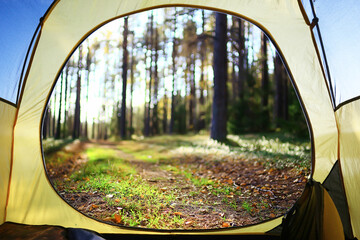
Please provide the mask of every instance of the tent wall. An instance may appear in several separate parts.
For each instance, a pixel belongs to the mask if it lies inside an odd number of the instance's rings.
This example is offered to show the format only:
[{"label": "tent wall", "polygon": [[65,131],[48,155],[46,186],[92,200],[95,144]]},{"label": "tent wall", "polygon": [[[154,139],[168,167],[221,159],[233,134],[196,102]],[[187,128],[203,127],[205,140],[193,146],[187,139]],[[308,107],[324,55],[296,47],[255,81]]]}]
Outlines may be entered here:
[{"label": "tent wall", "polygon": [[[41,34],[24,90],[22,101],[20,105],[18,119],[14,133],[14,160],[9,201],[6,220],[19,223],[60,225],[67,227],[78,227],[91,229],[100,232],[138,232],[138,230],[116,227],[101,223],[84,216],[65,203],[52,188],[46,176],[44,169],[40,144],[41,120],[51,89],[64,64],[71,53],[84,38],[103,23],[123,15],[149,9],[155,7],[176,5],[194,7],[202,7],[234,14],[238,14],[262,27],[280,48],[292,75],[296,80],[296,84],[310,120],[314,141],[313,149],[316,162],[314,172],[315,180],[322,182],[330,171],[337,158],[338,139],[335,118],[325,81],[323,77],[316,52],[313,43],[310,29],[304,20],[297,1],[281,0],[226,0],[222,1],[214,0],[110,0],[106,1],[98,0],[62,0],[53,5],[53,9],[45,19]],[[222,234],[228,233],[265,232],[280,224],[282,219],[278,219],[249,227],[218,232]]]},{"label": "tent wall", "polygon": [[358,237],[360,236],[360,207],[359,203],[360,195],[359,187],[360,179],[360,112],[360,100],[359,100],[346,104],[336,111],[336,115],[338,122],[339,128],[340,150],[340,161],[346,195],[348,200],[349,209],[354,235]]},{"label": "tent wall", "polygon": [[0,224],[4,223],[5,211],[5,207],[7,199],[10,169],[11,159],[12,140],[13,134],[13,128],[16,111],[15,107],[4,102],[0,100],[0,167]]}]

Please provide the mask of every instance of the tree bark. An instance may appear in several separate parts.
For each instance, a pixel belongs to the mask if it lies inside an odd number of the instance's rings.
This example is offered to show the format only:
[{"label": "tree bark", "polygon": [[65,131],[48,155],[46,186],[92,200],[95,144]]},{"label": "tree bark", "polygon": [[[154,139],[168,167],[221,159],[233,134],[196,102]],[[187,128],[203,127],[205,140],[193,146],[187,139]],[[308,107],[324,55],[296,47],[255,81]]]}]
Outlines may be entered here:
[{"label": "tree bark", "polygon": [[206,11],[202,10],[202,37],[200,43],[200,59],[201,63],[200,70],[200,78],[199,87],[200,91],[199,104],[199,116],[197,130],[199,131],[205,128],[205,100],[204,96],[205,80],[204,74],[205,62],[205,50],[206,52],[205,45],[205,12]]},{"label": "tree bark", "polygon": [[134,38],[133,36],[132,41],[131,59],[130,66],[130,79],[131,83],[130,88],[130,109],[129,124],[130,134],[133,134],[133,99],[134,81],[134,74],[135,56],[134,51],[135,47]]},{"label": "tree bark", "polygon": [[196,95],[195,76],[195,53],[192,53],[190,57],[189,76],[190,93],[189,106],[189,126],[190,130],[195,130],[196,128],[197,123],[196,114]]},{"label": "tree bark", "polygon": [[277,127],[280,127],[279,119],[286,120],[288,120],[288,86],[287,81],[288,83],[287,74],[283,64],[279,55],[277,53],[274,60],[274,65],[275,87],[274,118]]},{"label": "tree bark", "polygon": [[64,115],[63,132],[63,137],[66,138],[68,133],[67,121],[68,115],[67,103],[68,93],[68,83],[69,71],[70,63],[69,61],[66,65],[65,72],[65,83],[64,92],[65,90],[64,97]]},{"label": "tree bark", "polygon": [[176,41],[177,21],[177,17],[176,12],[177,14],[177,10],[175,7],[174,22],[174,26],[173,35],[174,33],[173,39],[172,46],[173,44],[172,55],[172,83],[171,102],[171,114],[170,112],[171,117],[170,120],[169,133],[172,134],[174,133],[175,115],[175,96],[176,88],[175,90],[176,84],[176,63],[177,47]]},{"label": "tree bark", "polygon": [[128,17],[125,17],[124,20],[123,42],[123,55],[122,76],[122,100],[121,105],[120,134],[121,138],[124,139],[126,138],[126,100],[127,80],[128,60],[127,40],[128,32]]},{"label": "tree bark", "polygon": [[150,124],[151,118],[151,113],[152,93],[152,87],[153,69],[153,65],[152,67],[153,61],[153,17],[153,12],[151,12],[150,19],[150,28],[149,26],[150,34],[150,41],[148,47],[149,45],[150,51],[150,57],[149,76],[149,82],[148,99],[147,108],[145,112],[146,115],[145,120],[145,129],[144,134],[145,136],[149,136],[151,132],[151,122]]},{"label": "tree bark", "polygon": [[246,75],[245,64],[246,58],[245,39],[245,35],[244,33],[245,29],[244,25],[244,21],[239,18],[237,19],[238,23],[238,44],[239,48],[238,53],[238,81],[237,79],[238,85],[238,91],[237,89],[239,99],[243,99],[244,95],[244,90]]},{"label": "tree bark", "polygon": [[53,107],[53,111],[49,112],[52,114],[49,115],[51,120],[51,130],[49,136],[54,137],[55,137],[56,125],[56,113],[55,113],[57,97],[57,93],[55,89],[54,88],[54,92]]},{"label": "tree bark", "polygon": [[215,37],[214,46],[214,90],[212,110],[211,138],[218,141],[225,141],[227,136],[227,131],[226,127],[227,121],[227,80],[228,76],[227,71],[227,47],[226,49],[227,41],[227,15],[220,13],[216,13]]},{"label": "tree bark", "polygon": [[58,117],[56,126],[55,139],[60,139],[61,137],[61,120],[62,104],[63,87],[63,84],[64,78],[63,74],[61,74],[60,89],[60,95],[59,106]]},{"label": "tree bark", "polygon": [[46,110],[44,116],[43,126],[42,131],[42,135],[43,139],[46,139],[48,136],[48,131],[50,126],[49,125],[49,116],[50,112],[49,105],[47,105]]},{"label": "tree bark", "polygon": [[[87,50],[86,63],[86,99],[86,103],[88,106],[89,94],[89,90],[90,74],[91,58],[91,49],[88,42]],[[88,138],[88,112],[86,112],[86,114],[84,128],[83,134],[86,139]]]},{"label": "tree bark", "polygon": [[152,134],[155,135],[159,133],[159,125],[158,106],[158,89],[159,85],[158,70],[158,59],[159,43],[158,28],[155,28],[155,39],[154,46],[155,50],[154,57],[154,65],[155,63],[154,70],[154,86],[153,105],[154,105],[152,115]]},{"label": "tree bark", "polygon": [[80,123],[81,125],[80,118],[80,111],[81,89],[81,75],[82,63],[81,65],[82,59],[82,45],[80,45],[79,48],[79,54],[77,70],[77,74],[76,91],[75,111],[74,114],[74,126],[72,138],[75,139],[79,138],[80,134]]},{"label": "tree bark", "polygon": [[263,114],[262,119],[262,126],[263,130],[267,130],[269,127],[269,122],[270,124],[269,117],[268,103],[269,93],[269,76],[268,72],[267,55],[267,38],[266,36],[263,32],[261,35],[261,52],[262,78],[261,82],[262,94],[262,101],[261,99],[262,106],[262,110]]}]

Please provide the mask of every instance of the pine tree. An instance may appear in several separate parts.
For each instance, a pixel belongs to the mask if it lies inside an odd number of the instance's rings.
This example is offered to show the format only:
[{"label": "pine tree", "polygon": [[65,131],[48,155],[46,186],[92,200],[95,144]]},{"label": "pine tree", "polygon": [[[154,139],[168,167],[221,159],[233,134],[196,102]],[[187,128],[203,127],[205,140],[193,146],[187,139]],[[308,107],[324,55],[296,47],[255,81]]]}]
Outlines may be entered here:
[{"label": "pine tree", "polygon": [[227,71],[227,17],[224,13],[216,13],[215,37],[214,46],[214,90],[212,110],[211,137],[213,139],[219,141],[225,141],[227,136],[227,130],[226,126],[227,122],[227,80],[228,76]]}]

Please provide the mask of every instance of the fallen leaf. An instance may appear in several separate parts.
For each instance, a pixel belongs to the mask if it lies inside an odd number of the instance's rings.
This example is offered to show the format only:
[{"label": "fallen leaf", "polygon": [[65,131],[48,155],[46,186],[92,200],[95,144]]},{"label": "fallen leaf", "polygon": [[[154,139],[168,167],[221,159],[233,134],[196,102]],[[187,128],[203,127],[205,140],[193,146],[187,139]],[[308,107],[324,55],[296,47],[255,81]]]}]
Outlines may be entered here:
[{"label": "fallen leaf", "polygon": [[273,213],[272,212],[269,216],[271,217],[269,218],[275,218],[277,216]]},{"label": "fallen leaf", "polygon": [[114,219],[110,217],[107,217],[102,220],[107,221],[112,221]]},{"label": "fallen leaf", "polygon": [[120,201],[120,199],[116,198],[114,201],[117,203],[121,202]]},{"label": "fallen leaf", "polygon": [[222,225],[223,229],[224,228],[230,227],[230,224],[226,222],[225,221]]},{"label": "fallen leaf", "polygon": [[97,208],[100,206],[93,204],[92,204],[89,209],[89,211],[93,211],[92,210]]},{"label": "fallen leaf", "polygon": [[116,213],[114,215],[114,219],[115,223],[120,224],[121,222],[121,215],[120,215]]},{"label": "fallen leaf", "polygon": [[181,216],[184,215],[180,212],[174,212],[174,215],[177,216]]}]

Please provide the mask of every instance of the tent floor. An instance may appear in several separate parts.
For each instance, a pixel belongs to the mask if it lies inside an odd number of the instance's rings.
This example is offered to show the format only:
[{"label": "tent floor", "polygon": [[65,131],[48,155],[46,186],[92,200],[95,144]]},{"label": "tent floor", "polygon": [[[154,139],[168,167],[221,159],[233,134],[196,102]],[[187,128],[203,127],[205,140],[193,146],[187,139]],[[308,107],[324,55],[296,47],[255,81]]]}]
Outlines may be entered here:
[{"label": "tent floor", "polygon": [[187,240],[194,239],[200,240],[230,239],[235,239],[239,240],[243,239],[252,240],[279,240],[280,236],[258,235],[188,235],[148,235],[144,234],[136,235],[108,234],[98,235],[95,233],[84,229],[66,228],[57,226],[43,225],[38,226],[32,225],[28,225],[6,222],[0,226],[0,240],[14,239],[29,240],[41,239],[44,240],[50,239],[65,240],[80,240],[84,239],[89,240],[102,240],[106,239],[110,240],[115,239],[129,239],[133,240],[140,239],[158,240],[177,239],[183,239]]}]

